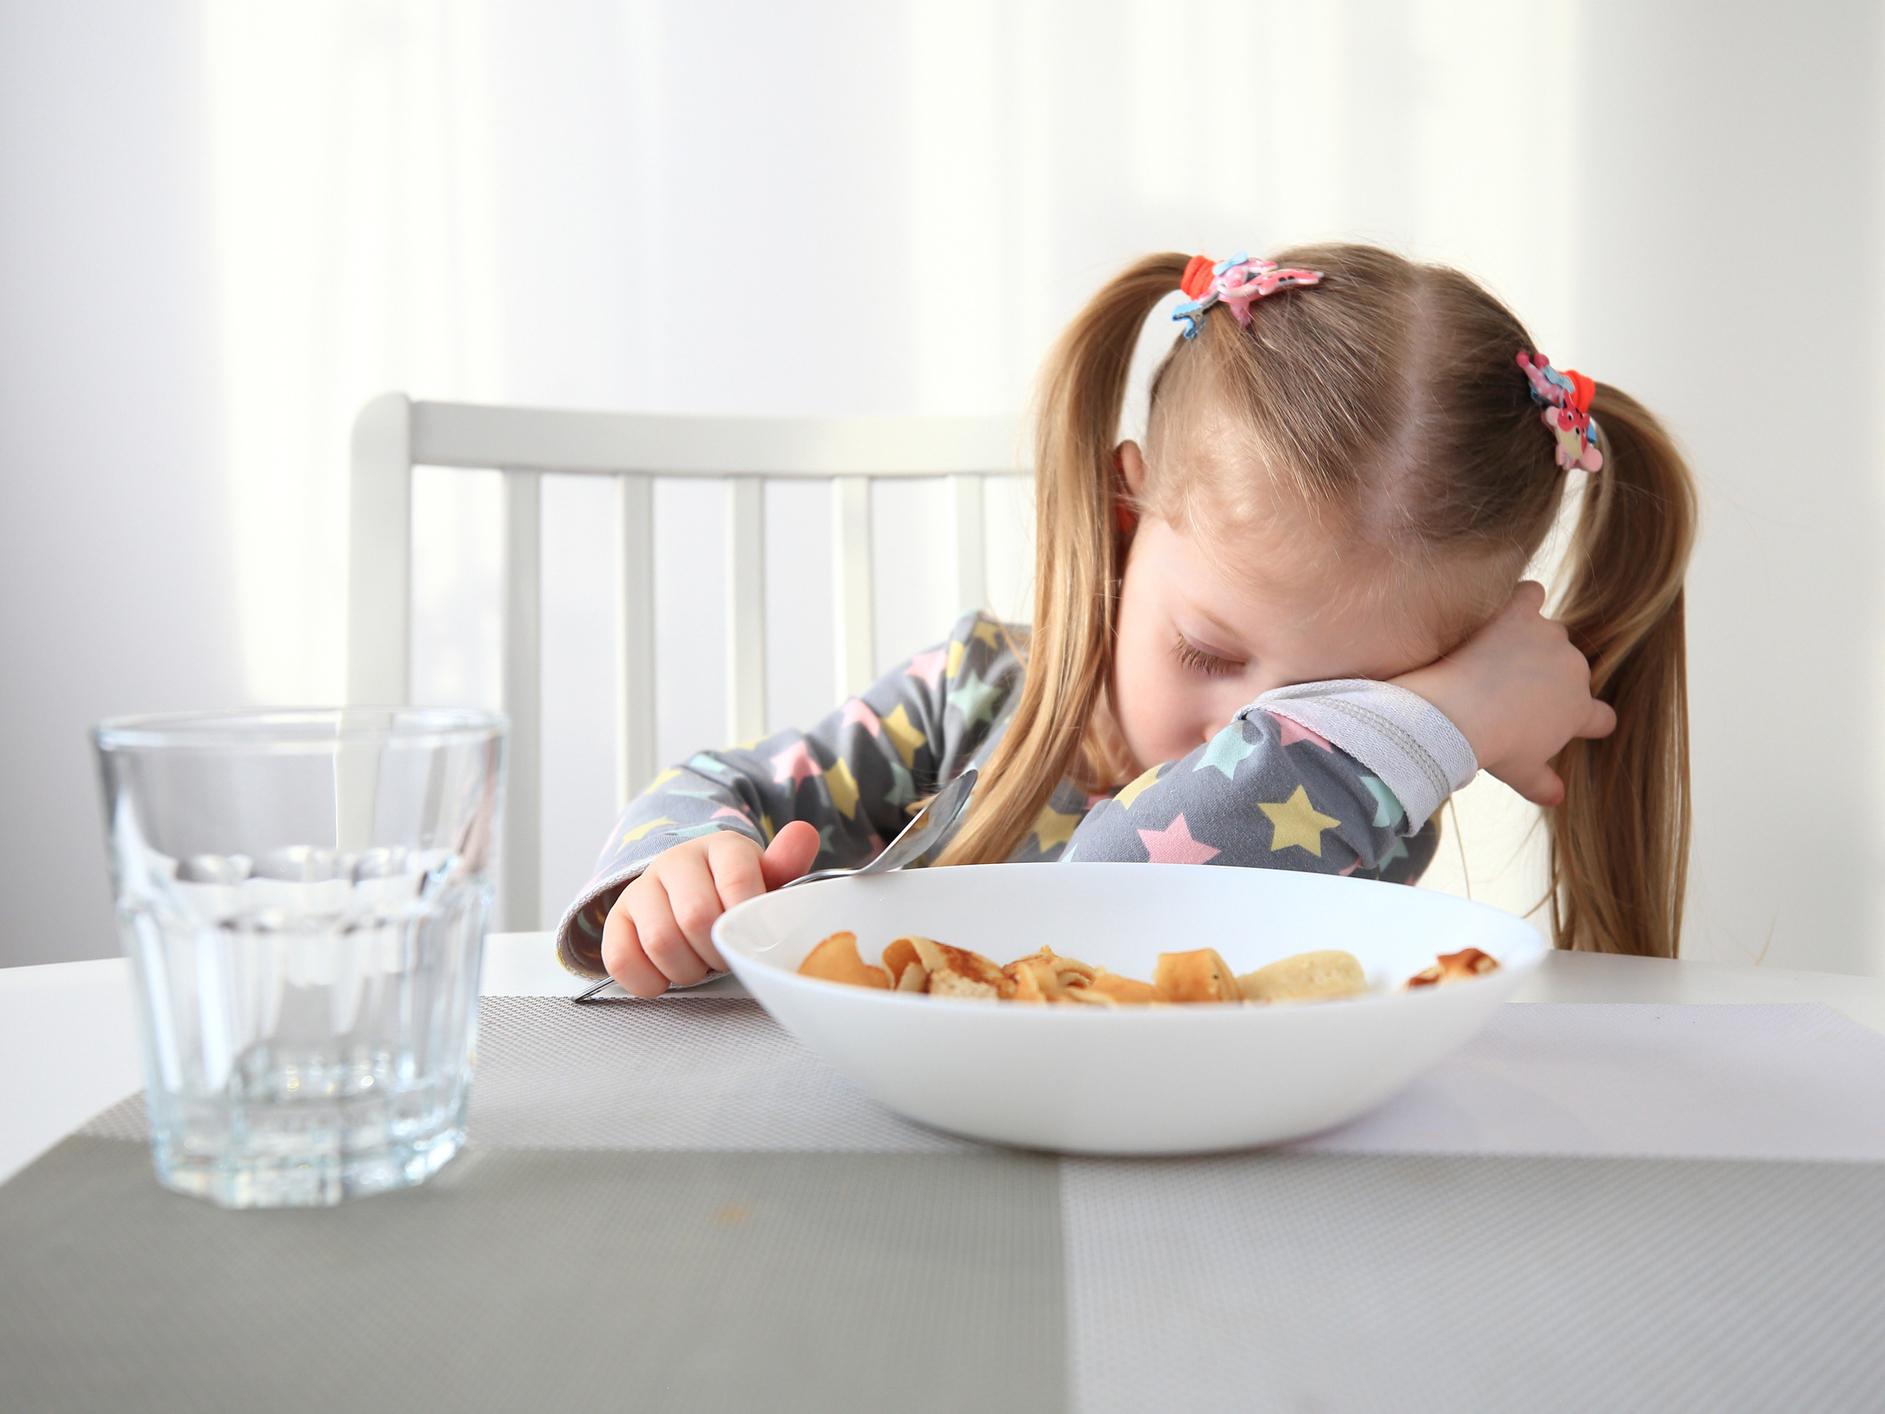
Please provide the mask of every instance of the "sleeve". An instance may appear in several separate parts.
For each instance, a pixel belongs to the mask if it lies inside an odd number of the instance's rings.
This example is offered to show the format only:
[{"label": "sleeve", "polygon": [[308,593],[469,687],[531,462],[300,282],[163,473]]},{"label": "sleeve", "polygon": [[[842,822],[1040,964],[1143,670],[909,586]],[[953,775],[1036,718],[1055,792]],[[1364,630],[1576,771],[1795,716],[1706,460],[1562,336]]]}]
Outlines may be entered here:
[{"label": "sleeve", "polygon": [[1430,817],[1443,798],[1472,779],[1478,768],[1470,747],[1450,720],[1414,692],[1372,680],[1342,680],[1277,689],[1247,706],[1207,743],[1178,761],[1157,765],[1091,811],[1076,829],[1062,860],[1208,863],[1294,869],[1414,883],[1436,852],[1438,832]]},{"label": "sleeve", "polygon": [[959,618],[947,641],[906,658],[861,693],[846,700],[808,731],[788,728],[736,747],[700,752],[660,772],[624,811],[605,843],[592,878],[562,916],[556,932],[557,956],[566,969],[585,976],[602,977],[601,934],[608,912],[621,892],[659,853],[681,840],[730,829],[764,847],[785,822],[805,819],[819,828],[821,843],[813,868],[859,865],[885,846],[908,820],[907,805],[936,789],[949,763],[963,756],[957,723],[944,730],[945,706],[960,706],[945,689],[945,667],[974,636],[979,614]]}]

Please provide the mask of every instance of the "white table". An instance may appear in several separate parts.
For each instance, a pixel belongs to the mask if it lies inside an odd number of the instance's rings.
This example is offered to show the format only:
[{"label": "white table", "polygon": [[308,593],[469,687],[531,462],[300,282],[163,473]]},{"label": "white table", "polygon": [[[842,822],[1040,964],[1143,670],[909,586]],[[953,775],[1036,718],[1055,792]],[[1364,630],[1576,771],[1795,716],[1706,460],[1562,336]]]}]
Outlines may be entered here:
[{"label": "white table", "polygon": [[[141,1084],[127,960],[117,959],[0,969],[0,1183],[10,1177],[99,1110],[122,1098]],[[1649,1002],[1691,1004],[1820,1002],[1885,1033],[1885,979],[1603,955],[1554,953],[1515,998],[1520,1002]],[[540,996],[572,995],[587,985],[558,966],[547,933],[494,934],[489,941],[482,990],[487,995]],[[713,990],[746,995],[734,978],[710,984]]]},{"label": "white table", "polygon": [[[139,1084],[126,965],[110,961],[0,972],[0,1175],[13,1175],[0,1206],[0,1404],[10,1409],[448,1407],[848,1408],[1118,1410],[1249,1407],[1254,1390],[1287,1407],[1876,1408],[1885,1359],[1870,1318],[1885,1300],[1885,1164],[1877,1144],[1885,980],[1561,954],[1527,980],[1527,1001],[1650,1004],[1506,1007],[1453,1070],[1357,1125],[1284,1150],[1150,1160],[1075,1158],[974,1145],[898,1121],[776,1028],[729,978],[665,1002],[579,1009],[542,933],[492,939],[480,1025],[481,1141],[425,1191],[327,1214],[226,1215],[159,1190],[130,1105],[110,1132],[60,1140]],[[1518,1086],[1517,1137],[1475,1145],[1476,1121],[1497,1119]],[[1608,1025],[1624,1043],[1592,1053],[1564,1030]],[[1689,1122],[1710,1096],[1727,1107],[1713,1128]],[[1642,1073],[1647,1038],[1668,1065]]]}]

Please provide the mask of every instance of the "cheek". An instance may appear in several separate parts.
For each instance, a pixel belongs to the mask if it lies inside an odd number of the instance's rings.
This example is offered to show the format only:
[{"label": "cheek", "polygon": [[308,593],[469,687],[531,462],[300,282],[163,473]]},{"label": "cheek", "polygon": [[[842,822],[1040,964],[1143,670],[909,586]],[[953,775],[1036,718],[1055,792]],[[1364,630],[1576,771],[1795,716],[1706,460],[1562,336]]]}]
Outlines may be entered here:
[{"label": "cheek", "polygon": [[1122,620],[1114,671],[1113,691],[1121,728],[1135,754],[1143,757],[1143,750],[1159,722],[1168,718],[1171,708],[1171,683],[1156,640],[1144,625],[1135,625]]},{"label": "cheek", "polygon": [[1158,641],[1141,644],[1133,652],[1122,638],[1115,688],[1121,728],[1129,747],[1140,761],[1148,764],[1181,758],[1201,742],[1203,722],[1213,719],[1209,693],[1200,684],[1193,682]]},{"label": "cheek", "polygon": [[[1117,622],[1118,634],[1113,686],[1121,731],[1132,754],[1147,765],[1183,757],[1202,742],[1204,725],[1215,722],[1214,689],[1222,692],[1222,684],[1190,673],[1171,654],[1170,627],[1161,610],[1147,600],[1140,585],[1136,584],[1138,564],[1128,566]],[[1222,714],[1226,720],[1245,699]]]}]

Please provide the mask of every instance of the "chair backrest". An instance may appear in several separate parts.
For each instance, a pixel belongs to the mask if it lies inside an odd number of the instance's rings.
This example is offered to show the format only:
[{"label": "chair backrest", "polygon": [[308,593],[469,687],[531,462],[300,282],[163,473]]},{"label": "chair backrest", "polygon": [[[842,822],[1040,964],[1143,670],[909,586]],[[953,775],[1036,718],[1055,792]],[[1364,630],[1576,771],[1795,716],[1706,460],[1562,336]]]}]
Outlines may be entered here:
[{"label": "chair backrest", "polygon": [[411,493],[414,466],[497,470],[504,476],[504,537],[501,698],[511,729],[505,836],[501,854],[504,929],[543,927],[540,869],[541,814],[540,481],[548,473],[614,477],[617,493],[616,773],[619,798],[624,802],[655,773],[653,482],[658,478],[716,478],[727,482],[727,731],[729,740],[748,740],[765,732],[764,481],[775,478],[827,480],[831,483],[837,698],[859,690],[872,677],[871,481],[881,478],[948,478],[954,577],[954,607],[982,604],[987,596],[983,483],[989,476],[1025,476],[1015,418],[782,418],[652,415],[416,401],[391,393],[365,404],[353,427],[349,542],[348,697],[352,703],[402,705],[410,699]]}]

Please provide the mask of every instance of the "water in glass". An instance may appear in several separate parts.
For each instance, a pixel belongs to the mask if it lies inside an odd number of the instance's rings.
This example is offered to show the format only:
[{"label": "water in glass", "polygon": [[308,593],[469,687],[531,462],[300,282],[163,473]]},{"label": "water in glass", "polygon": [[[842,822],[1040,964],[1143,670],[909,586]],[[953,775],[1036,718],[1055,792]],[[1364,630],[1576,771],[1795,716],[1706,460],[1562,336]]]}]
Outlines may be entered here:
[{"label": "water in glass", "polygon": [[154,1162],[161,1183],[232,1207],[315,1205],[421,1182],[459,1151],[465,1132],[483,938],[491,901],[491,856],[501,820],[503,720],[488,713],[346,710],[222,715],[106,723],[97,730],[120,927],[134,970]]}]

